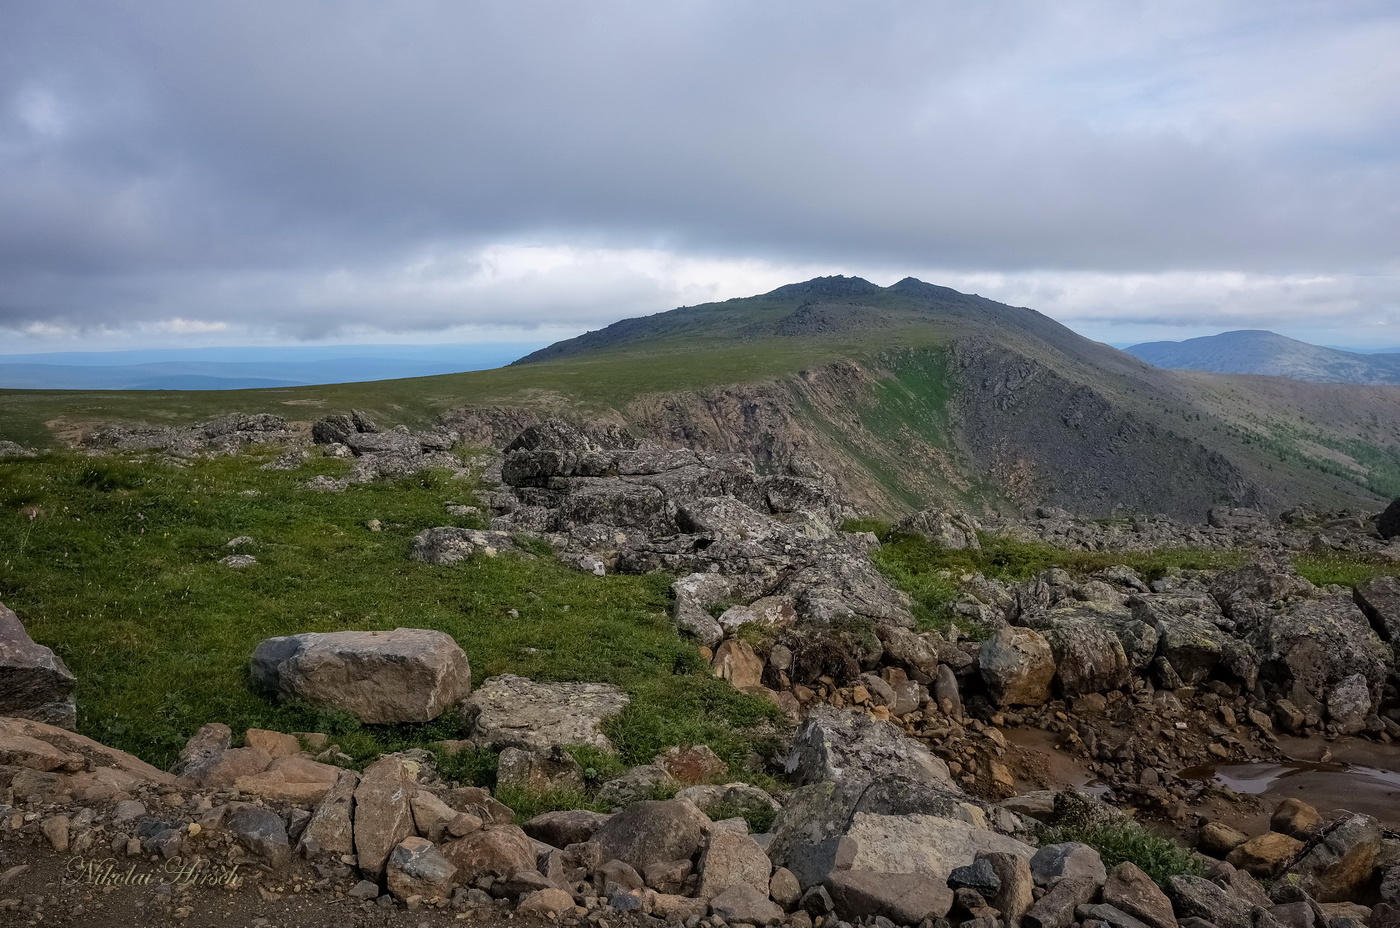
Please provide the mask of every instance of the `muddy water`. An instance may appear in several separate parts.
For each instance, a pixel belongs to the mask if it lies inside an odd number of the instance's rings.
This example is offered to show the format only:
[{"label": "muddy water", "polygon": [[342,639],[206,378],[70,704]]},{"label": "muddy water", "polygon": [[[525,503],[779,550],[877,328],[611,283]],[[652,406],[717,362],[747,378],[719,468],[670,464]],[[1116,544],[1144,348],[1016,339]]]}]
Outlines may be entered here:
[{"label": "muddy water", "polygon": [[1387,828],[1400,829],[1400,746],[1357,741],[1324,742],[1306,739],[1287,739],[1280,744],[1293,760],[1279,763],[1232,764],[1182,771],[1182,776],[1201,779],[1212,778],[1237,792],[1258,797],[1268,810],[1286,798],[1297,798],[1316,807],[1325,814],[1343,810],[1373,815]]}]

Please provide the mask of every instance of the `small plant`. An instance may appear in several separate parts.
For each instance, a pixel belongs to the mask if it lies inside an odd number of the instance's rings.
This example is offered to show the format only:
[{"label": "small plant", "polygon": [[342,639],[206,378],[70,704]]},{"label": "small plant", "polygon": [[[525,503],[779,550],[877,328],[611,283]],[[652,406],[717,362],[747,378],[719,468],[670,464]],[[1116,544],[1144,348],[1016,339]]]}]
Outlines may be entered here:
[{"label": "small plant", "polygon": [[1038,836],[1042,845],[1067,842],[1078,842],[1089,845],[1099,852],[1106,867],[1111,868],[1126,861],[1134,864],[1161,886],[1174,875],[1202,875],[1203,865],[1184,847],[1169,839],[1151,833],[1140,824],[1129,819],[1116,819],[1109,821],[1094,821],[1045,827],[1039,830]]},{"label": "small plant", "polygon": [[479,787],[495,788],[499,756],[496,752],[473,745],[464,745],[459,750],[449,751],[438,744],[429,747],[437,759],[438,774],[444,779]]},{"label": "small plant", "polygon": [[609,811],[604,806],[588,798],[581,790],[558,789],[539,792],[513,787],[499,787],[494,794],[496,799],[511,808],[515,812],[517,824],[523,824],[533,818],[546,812],[584,809],[599,812]]},{"label": "small plant", "polygon": [[590,788],[626,773],[626,767],[616,755],[590,745],[575,745],[564,748],[566,751],[582,769],[585,782]]},{"label": "small plant", "polygon": [[751,833],[763,834],[769,831],[777,814],[771,807],[754,804],[737,804],[721,803],[707,809],[707,814],[713,821],[720,821],[730,818],[739,817],[745,819]]}]

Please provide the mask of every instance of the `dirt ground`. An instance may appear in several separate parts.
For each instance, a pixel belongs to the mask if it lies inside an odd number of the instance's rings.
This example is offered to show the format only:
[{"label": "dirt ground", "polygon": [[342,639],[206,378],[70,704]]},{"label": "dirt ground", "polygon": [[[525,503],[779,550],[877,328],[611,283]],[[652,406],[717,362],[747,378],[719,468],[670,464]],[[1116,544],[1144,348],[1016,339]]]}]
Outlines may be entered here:
[{"label": "dirt ground", "polygon": [[[534,922],[488,911],[459,911],[419,908],[412,911],[399,904],[389,908],[344,896],[348,883],[318,888],[310,884],[316,879],[309,871],[292,878],[274,878],[265,871],[239,869],[232,885],[179,885],[180,879],[169,872],[169,863],[137,858],[112,859],[111,867],[96,853],[80,857],[59,853],[19,836],[11,835],[0,841],[0,926],[71,926],[75,928],[146,928],[150,926],[180,926],[184,928],[438,928],[449,925],[495,926],[507,923],[527,928]],[[228,871],[205,867],[196,872],[208,878],[223,878]]]}]

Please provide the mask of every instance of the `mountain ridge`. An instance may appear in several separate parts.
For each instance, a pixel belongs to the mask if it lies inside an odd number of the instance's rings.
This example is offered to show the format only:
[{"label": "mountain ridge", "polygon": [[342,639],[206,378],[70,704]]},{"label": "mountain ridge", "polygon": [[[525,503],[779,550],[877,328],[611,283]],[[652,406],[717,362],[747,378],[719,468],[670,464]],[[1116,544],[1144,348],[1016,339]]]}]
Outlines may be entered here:
[{"label": "mountain ridge", "polygon": [[1331,382],[1375,385],[1400,384],[1400,354],[1360,353],[1314,345],[1265,330],[1237,330],[1214,335],[1180,341],[1161,341],[1138,344],[1123,350],[1163,369],[1194,370],[1228,374],[1256,374],[1322,383]]}]

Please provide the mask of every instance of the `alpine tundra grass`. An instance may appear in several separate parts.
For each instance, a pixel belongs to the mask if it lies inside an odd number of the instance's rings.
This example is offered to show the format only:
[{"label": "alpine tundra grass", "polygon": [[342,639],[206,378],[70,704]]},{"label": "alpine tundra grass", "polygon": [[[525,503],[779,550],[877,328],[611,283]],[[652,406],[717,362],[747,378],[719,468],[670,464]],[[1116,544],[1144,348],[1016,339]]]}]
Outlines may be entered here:
[{"label": "alpine tundra grass", "polygon": [[[35,640],[54,649],[77,675],[80,731],[165,768],[200,725],[219,720],[233,727],[326,732],[359,764],[391,750],[464,736],[455,714],[424,725],[364,726],[352,718],[272,702],[248,688],[248,660],[260,639],[299,632],[421,627],[452,634],[471,658],[474,681],[507,671],[539,680],[586,680],[619,684],[633,700],[608,726],[624,763],[645,763],[668,745],[709,744],[743,778],[743,761],[753,752],[766,755],[779,728],[777,709],[713,677],[694,644],[680,638],[668,617],[670,578],[659,576],[590,576],[571,570],[548,556],[506,554],[445,568],[416,562],[409,555],[413,536],[427,527],[453,524],[482,527],[481,519],[450,517],[446,503],[472,504],[474,485],[442,472],[318,493],[301,487],[312,475],[343,475],[348,463],[318,456],[293,472],[259,470],[276,452],[256,449],[239,456],[177,465],[137,457],[56,455],[0,463],[0,599],[20,614]],[[495,768],[490,757],[464,757],[454,765],[467,778],[489,781]],[[253,539],[235,550],[257,558],[255,566],[238,569],[220,563],[240,535]]]}]

